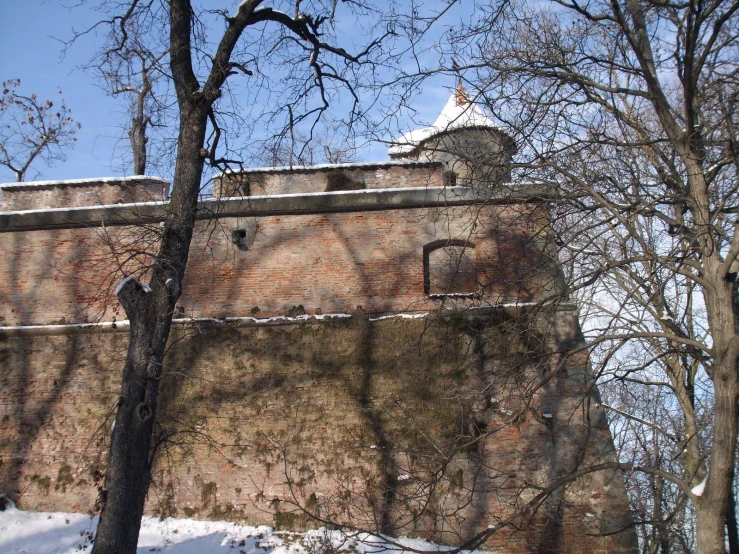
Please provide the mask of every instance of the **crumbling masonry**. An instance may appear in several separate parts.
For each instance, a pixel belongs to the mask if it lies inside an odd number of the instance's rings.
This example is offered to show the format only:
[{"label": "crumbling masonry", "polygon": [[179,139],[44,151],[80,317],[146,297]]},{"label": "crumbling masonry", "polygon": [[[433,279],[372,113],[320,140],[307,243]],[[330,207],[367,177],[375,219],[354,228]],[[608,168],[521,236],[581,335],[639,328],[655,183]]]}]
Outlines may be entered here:
[{"label": "crumbling masonry", "polygon": [[[546,186],[509,182],[508,166],[514,143],[457,90],[434,126],[406,134],[391,149],[391,162],[257,169],[223,175],[214,183],[213,196],[200,202],[196,233],[164,372],[154,479],[147,510],[165,516],[229,519],[295,529],[318,524],[314,517],[397,535],[414,534],[454,545],[495,526],[487,547],[502,552],[636,552],[621,474],[604,470],[567,482],[567,475],[597,463],[616,461],[612,440],[591,376],[574,305],[567,301],[550,234]],[[0,212],[0,487],[24,509],[93,511],[103,470],[129,330],[113,293],[123,276],[135,274],[145,283],[162,224],[166,226],[168,183],[154,177],[3,184]],[[568,484],[538,498],[558,478]]]}]

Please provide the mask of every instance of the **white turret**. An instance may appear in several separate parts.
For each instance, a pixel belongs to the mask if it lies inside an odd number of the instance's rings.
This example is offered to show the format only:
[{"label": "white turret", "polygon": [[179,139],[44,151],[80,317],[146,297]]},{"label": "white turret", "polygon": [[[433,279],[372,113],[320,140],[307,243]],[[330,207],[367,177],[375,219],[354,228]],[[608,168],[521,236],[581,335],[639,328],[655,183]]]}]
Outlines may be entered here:
[{"label": "white turret", "polygon": [[409,159],[423,161],[438,161],[443,162],[447,183],[467,186],[488,185],[501,180],[507,180],[510,172],[509,166],[511,158],[516,150],[514,143],[510,136],[493,122],[471,99],[461,83],[451,96],[433,125],[405,133],[389,147],[390,159]]}]

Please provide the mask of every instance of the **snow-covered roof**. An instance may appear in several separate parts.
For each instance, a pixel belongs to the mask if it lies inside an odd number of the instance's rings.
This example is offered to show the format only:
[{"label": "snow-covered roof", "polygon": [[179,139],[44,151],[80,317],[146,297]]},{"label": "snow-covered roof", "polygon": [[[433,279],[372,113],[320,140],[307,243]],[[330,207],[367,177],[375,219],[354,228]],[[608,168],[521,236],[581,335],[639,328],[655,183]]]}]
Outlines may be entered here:
[{"label": "snow-covered roof", "polygon": [[156,182],[164,184],[169,184],[168,180],[152,176],[140,176],[116,177],[98,177],[77,179],[61,180],[33,181],[28,181],[4,183],[0,183],[0,189],[65,186],[92,186],[108,184],[130,183],[143,181],[146,182]]},{"label": "snow-covered roof", "polygon": [[460,129],[483,128],[493,129],[505,132],[498,126],[484,113],[480,107],[470,100],[464,88],[460,85],[452,94],[433,125],[420,129],[409,131],[393,142],[388,151],[390,155],[409,153],[422,143],[439,134]]}]

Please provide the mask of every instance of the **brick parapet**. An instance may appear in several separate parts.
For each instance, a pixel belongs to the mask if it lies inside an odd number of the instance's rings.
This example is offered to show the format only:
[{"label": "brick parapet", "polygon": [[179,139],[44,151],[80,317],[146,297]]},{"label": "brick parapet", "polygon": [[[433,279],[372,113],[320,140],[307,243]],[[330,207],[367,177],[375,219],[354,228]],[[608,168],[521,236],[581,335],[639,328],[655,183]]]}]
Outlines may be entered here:
[{"label": "brick parapet", "polygon": [[0,212],[5,211],[36,210],[118,204],[151,201],[163,201],[169,196],[169,181],[155,177],[143,176],[135,176],[126,178],[112,177],[102,178],[79,179],[56,181],[40,181],[13,183],[0,183]]},{"label": "brick parapet", "polygon": [[443,165],[439,162],[391,161],[387,162],[370,162],[289,167],[259,168],[228,172],[216,178],[214,185],[214,197],[228,197],[246,195],[264,195],[330,192],[340,190],[357,190],[422,187],[437,187],[443,185]]}]

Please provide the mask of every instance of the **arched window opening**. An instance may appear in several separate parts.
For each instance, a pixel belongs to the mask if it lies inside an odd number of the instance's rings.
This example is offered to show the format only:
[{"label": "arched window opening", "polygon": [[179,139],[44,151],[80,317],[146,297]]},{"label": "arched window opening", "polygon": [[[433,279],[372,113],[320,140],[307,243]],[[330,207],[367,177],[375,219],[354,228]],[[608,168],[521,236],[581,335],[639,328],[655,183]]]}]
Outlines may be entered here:
[{"label": "arched window opening", "polygon": [[424,246],[424,289],[426,294],[430,296],[473,296],[477,294],[479,289],[478,280],[478,268],[475,259],[474,244],[460,240],[451,240],[447,241],[436,241]]}]

